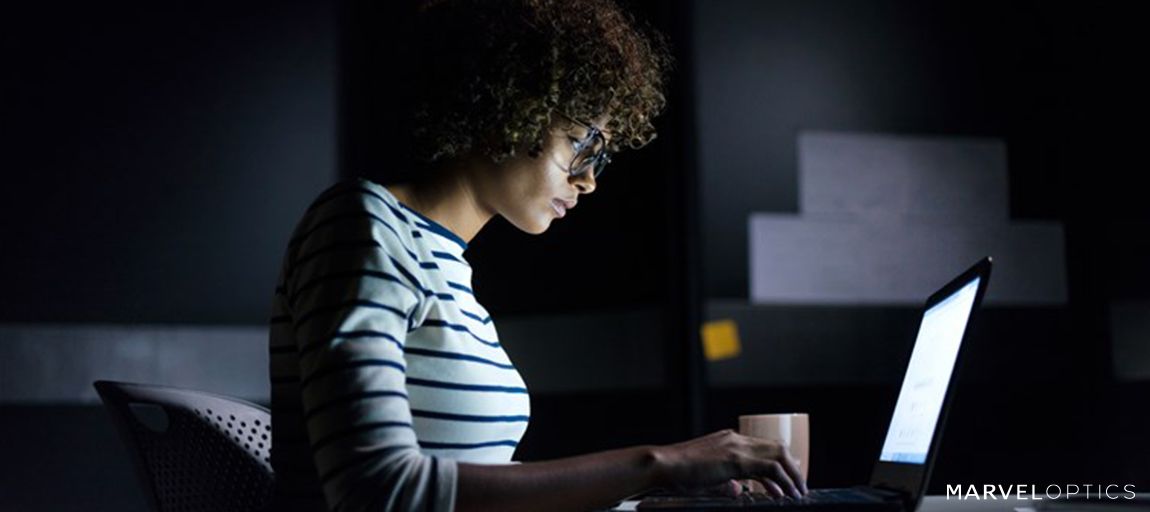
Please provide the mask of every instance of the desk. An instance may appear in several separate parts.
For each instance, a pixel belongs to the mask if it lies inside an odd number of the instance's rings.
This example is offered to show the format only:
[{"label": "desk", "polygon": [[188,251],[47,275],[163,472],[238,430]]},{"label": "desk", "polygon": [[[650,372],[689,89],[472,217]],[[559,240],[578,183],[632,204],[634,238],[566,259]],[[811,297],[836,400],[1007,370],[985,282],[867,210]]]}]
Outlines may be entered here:
[{"label": "desk", "polygon": [[1033,510],[1035,502],[1030,500],[1021,500],[1013,498],[994,500],[968,500],[948,499],[944,495],[924,496],[918,512],[1010,512],[1015,510],[1026,511]]},{"label": "desk", "polygon": [[[1013,512],[1018,508],[1022,512],[1028,512],[1032,510],[1034,502],[1029,500],[1019,500],[1014,498],[995,500],[961,500],[953,499],[947,500],[945,496],[939,495],[931,496],[924,496],[922,504],[916,512]],[[617,507],[609,511],[613,512],[634,511],[639,501],[624,501]]]}]

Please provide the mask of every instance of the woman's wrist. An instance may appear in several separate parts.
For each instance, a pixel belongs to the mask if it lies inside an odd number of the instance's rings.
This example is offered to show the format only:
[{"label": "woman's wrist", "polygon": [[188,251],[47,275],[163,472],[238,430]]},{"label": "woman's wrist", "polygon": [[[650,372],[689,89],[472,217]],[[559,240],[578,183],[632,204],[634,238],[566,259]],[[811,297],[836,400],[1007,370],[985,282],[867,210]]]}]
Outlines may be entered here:
[{"label": "woman's wrist", "polygon": [[648,475],[647,488],[662,488],[667,487],[669,463],[669,455],[667,450],[667,446],[657,445],[646,445],[641,447],[643,450],[643,466]]}]

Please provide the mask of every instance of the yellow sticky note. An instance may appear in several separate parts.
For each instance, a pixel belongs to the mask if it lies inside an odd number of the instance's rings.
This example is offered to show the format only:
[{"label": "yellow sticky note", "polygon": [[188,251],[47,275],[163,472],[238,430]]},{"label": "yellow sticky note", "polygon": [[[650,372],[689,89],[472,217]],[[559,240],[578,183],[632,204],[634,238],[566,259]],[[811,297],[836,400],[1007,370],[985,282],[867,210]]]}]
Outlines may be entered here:
[{"label": "yellow sticky note", "polygon": [[701,330],[704,355],[709,362],[738,356],[741,349],[737,326],[734,320],[724,319],[704,323]]}]

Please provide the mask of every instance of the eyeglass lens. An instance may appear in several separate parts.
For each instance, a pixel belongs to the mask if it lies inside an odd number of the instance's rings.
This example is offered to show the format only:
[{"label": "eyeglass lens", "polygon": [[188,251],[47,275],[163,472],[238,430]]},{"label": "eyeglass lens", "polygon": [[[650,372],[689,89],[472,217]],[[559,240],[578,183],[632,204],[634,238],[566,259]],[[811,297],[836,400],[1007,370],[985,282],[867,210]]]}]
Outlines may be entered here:
[{"label": "eyeglass lens", "polygon": [[576,176],[588,171],[593,171],[592,176],[597,178],[602,171],[609,159],[604,151],[605,141],[601,134],[596,131],[592,131],[587,138],[581,141],[575,145],[577,150],[571,165],[571,174]]}]

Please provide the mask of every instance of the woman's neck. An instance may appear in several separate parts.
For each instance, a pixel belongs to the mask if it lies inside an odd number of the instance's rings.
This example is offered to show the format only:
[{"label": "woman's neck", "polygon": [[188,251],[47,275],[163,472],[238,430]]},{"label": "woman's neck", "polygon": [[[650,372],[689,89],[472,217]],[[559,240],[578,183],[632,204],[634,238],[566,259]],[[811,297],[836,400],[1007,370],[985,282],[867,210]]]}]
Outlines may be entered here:
[{"label": "woman's neck", "polygon": [[494,216],[494,212],[483,206],[472,183],[472,173],[461,167],[437,169],[424,179],[385,186],[403,204],[442,225],[468,243],[472,240],[489,220]]}]

